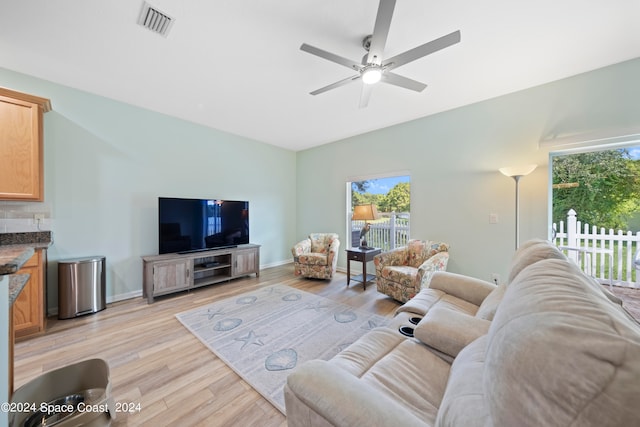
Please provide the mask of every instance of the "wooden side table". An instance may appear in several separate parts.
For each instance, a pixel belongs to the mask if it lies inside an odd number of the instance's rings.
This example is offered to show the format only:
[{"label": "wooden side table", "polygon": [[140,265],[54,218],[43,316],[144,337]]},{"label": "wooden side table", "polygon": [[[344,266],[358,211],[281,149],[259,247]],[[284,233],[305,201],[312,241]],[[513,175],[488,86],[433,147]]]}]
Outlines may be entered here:
[{"label": "wooden side table", "polygon": [[[350,280],[361,282],[366,291],[366,283],[375,279],[375,275],[371,274],[367,274],[366,270],[368,262],[373,260],[376,255],[381,253],[381,248],[375,248],[365,249],[357,247],[354,247],[346,249],[347,255],[347,286],[349,286]],[[350,263],[352,260],[362,262],[362,274],[350,278]]]}]

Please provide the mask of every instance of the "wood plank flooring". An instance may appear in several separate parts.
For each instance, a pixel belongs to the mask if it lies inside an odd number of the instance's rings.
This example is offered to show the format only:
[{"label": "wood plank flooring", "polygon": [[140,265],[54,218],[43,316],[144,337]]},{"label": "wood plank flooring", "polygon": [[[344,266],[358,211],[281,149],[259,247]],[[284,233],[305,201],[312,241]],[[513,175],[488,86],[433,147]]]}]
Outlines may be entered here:
[{"label": "wood plank flooring", "polygon": [[65,320],[49,319],[46,335],[15,343],[15,388],[44,372],[90,358],[102,358],[110,365],[113,397],[116,402],[140,404],[140,412],[119,413],[114,426],[250,426],[286,426],[286,417],[229,368],[178,322],[173,315],[180,312],[261,287],[274,284],[284,284],[340,302],[362,310],[390,317],[400,304],[377,292],[374,285],[369,285],[365,291],[360,283],[352,282],[346,287],[346,274],[337,273],[331,281],[309,280],[294,277],[292,264],[262,270],[259,278],[249,277],[157,299],[155,303],[149,305],[142,297],[109,305],[105,311],[75,319]]}]

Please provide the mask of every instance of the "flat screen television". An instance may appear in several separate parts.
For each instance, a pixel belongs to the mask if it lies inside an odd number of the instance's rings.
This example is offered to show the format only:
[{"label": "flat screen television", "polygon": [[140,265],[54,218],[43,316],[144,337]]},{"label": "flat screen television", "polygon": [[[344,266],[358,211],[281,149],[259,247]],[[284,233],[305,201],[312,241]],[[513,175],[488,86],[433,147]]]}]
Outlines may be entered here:
[{"label": "flat screen television", "polygon": [[249,202],[213,199],[194,199],[159,197],[158,202],[159,224],[159,253],[180,253],[235,246],[249,243]]}]

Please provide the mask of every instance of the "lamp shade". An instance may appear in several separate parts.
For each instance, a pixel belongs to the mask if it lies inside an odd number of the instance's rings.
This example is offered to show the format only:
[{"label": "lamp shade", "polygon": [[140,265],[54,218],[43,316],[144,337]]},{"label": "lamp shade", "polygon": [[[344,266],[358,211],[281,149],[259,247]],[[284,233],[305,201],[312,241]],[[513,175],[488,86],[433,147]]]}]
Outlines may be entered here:
[{"label": "lamp shade", "polygon": [[510,177],[517,176],[525,176],[529,174],[535,170],[537,166],[536,164],[532,164],[528,165],[511,167],[504,167],[499,169],[500,172],[505,175]]},{"label": "lamp shade", "polygon": [[519,182],[521,177],[529,174],[536,169],[537,165],[533,164],[528,165],[511,167],[504,167],[499,169],[500,172],[505,175],[514,179],[515,183],[515,247],[517,251],[519,244]]},{"label": "lamp shade", "polygon": [[351,220],[373,220],[378,219],[378,214],[376,205],[372,204],[368,204],[364,205],[358,205],[354,207],[353,215]]}]

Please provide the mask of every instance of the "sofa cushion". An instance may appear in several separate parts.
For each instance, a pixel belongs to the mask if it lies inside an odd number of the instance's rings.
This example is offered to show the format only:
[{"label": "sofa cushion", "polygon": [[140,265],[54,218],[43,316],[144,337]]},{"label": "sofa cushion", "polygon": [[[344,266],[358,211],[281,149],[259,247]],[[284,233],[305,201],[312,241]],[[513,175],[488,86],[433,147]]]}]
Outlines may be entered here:
[{"label": "sofa cushion", "polygon": [[486,334],[489,329],[490,322],[461,312],[438,306],[436,306],[427,312],[426,314],[416,326],[414,330],[414,336],[423,343],[449,356],[456,357],[463,348],[479,337]]},{"label": "sofa cushion", "polygon": [[396,309],[396,314],[403,312],[407,312],[422,315],[428,312],[430,308],[434,306],[445,294],[443,291],[428,288],[422,290],[412,298],[404,304]]},{"label": "sofa cushion", "polygon": [[485,402],[485,394],[483,388],[483,383],[485,352],[487,340],[485,335],[475,340],[462,350],[452,364],[445,394],[442,400],[435,425],[439,427],[484,427],[490,425],[489,420],[488,406]]},{"label": "sofa cushion", "polygon": [[382,271],[382,277],[407,287],[413,287],[418,271],[417,269],[409,266],[385,266]]},{"label": "sofa cushion", "polygon": [[[287,382],[284,388],[287,422],[288,426],[399,426],[415,426],[424,425],[423,421],[408,411],[403,401],[391,399],[377,389],[368,387],[361,380],[329,362],[322,360],[310,360],[295,369],[287,378]],[[260,425],[260,422],[253,421],[252,425]],[[236,419],[236,424],[241,423]]]},{"label": "sofa cushion", "polygon": [[338,239],[338,235],[334,233],[313,233],[309,235],[311,245],[311,252],[320,253],[326,255],[329,251],[331,245],[334,240]]},{"label": "sofa cushion", "polygon": [[475,316],[478,310],[478,306],[472,303],[452,295],[444,294],[440,300],[437,305],[437,307],[442,307],[447,308],[451,310],[456,311],[467,314],[471,316]]},{"label": "sofa cushion", "polygon": [[376,328],[331,359],[329,363],[342,369],[361,379],[363,393],[370,389],[374,389],[393,400],[401,403],[406,410],[429,425],[433,425],[445,388],[449,374],[450,365],[417,341],[406,338],[395,331],[387,328]]},{"label": "sofa cushion", "polygon": [[559,259],[566,260],[565,256],[556,246],[552,245],[549,241],[540,239],[534,239],[526,242],[519,247],[512,260],[508,277],[507,284],[511,283],[522,270],[528,266],[545,259]]},{"label": "sofa cushion", "polygon": [[298,256],[298,262],[302,264],[315,265],[328,265],[328,259],[327,254],[313,253],[309,253]]},{"label": "sofa cushion", "polygon": [[495,284],[486,281],[455,273],[441,271],[434,273],[429,284],[429,288],[440,290],[447,294],[472,303],[479,307],[484,299],[496,288]]},{"label": "sofa cushion", "polygon": [[395,314],[403,312],[413,313],[421,316],[425,315],[428,311],[434,307],[442,307],[470,315],[475,316],[478,310],[478,306],[455,296],[450,295],[438,289],[427,288],[422,290],[407,302],[397,309]]},{"label": "sofa cushion", "polygon": [[333,358],[331,362],[353,375],[357,377],[361,377],[374,366],[381,357],[388,354],[401,344],[405,339],[405,337],[387,328],[377,328],[366,334],[367,339],[361,338],[357,340]]},{"label": "sofa cushion", "polygon": [[504,296],[506,289],[506,285],[503,284],[496,287],[483,301],[481,305],[480,305],[476,314],[476,317],[490,321],[493,320],[495,313],[498,307]]},{"label": "sofa cushion", "polygon": [[573,263],[565,260],[550,259],[537,262],[522,270],[508,286],[503,300],[490,327],[483,383],[494,425],[544,426],[568,426],[637,425],[640,415],[640,406],[636,403],[640,392],[640,331],[617,306],[606,298]]},{"label": "sofa cushion", "polygon": [[418,269],[425,261],[440,252],[447,252],[449,248],[447,244],[439,242],[416,240],[410,240],[407,245],[408,253],[407,265]]},{"label": "sofa cushion", "polygon": [[424,253],[427,251],[427,247],[430,242],[415,239],[407,241],[407,259],[405,264],[414,268],[418,268],[427,257]]}]

